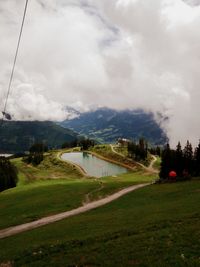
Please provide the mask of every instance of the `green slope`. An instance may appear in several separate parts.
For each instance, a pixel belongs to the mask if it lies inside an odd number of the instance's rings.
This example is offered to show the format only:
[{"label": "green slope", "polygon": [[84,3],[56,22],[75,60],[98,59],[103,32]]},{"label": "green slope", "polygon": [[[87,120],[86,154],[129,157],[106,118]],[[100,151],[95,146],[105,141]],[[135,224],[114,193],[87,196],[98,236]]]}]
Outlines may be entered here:
[{"label": "green slope", "polygon": [[0,229],[1,229],[31,221],[41,218],[45,216],[54,214],[75,208],[80,207],[85,200],[90,201],[98,199],[117,191],[128,186],[140,183],[146,183],[152,181],[154,177],[150,175],[146,175],[140,172],[132,172],[113,177],[108,177],[100,179],[91,178],[84,177],[72,164],[59,160],[57,157],[57,152],[46,155],[42,163],[36,167],[27,164],[22,162],[21,159],[15,159],[11,161],[17,166],[19,173],[19,182],[16,188],[13,188],[0,193]]},{"label": "green slope", "polygon": [[36,142],[43,142],[53,148],[61,147],[62,144],[67,141],[71,141],[76,138],[77,134],[71,130],[63,128],[55,123],[47,121],[10,121],[5,121],[1,127],[0,132],[0,153],[4,152],[13,153],[18,152],[27,151],[32,144]]},{"label": "green slope", "polygon": [[0,262],[14,262],[14,266],[106,266],[111,266],[168,267],[168,266],[183,267],[198,267],[200,262],[199,256],[200,244],[200,227],[199,223],[200,217],[199,207],[200,199],[200,180],[196,181],[172,184],[158,185],[153,185],[131,193],[105,206],[89,212],[37,229],[12,237],[0,241],[1,250],[0,253]]}]

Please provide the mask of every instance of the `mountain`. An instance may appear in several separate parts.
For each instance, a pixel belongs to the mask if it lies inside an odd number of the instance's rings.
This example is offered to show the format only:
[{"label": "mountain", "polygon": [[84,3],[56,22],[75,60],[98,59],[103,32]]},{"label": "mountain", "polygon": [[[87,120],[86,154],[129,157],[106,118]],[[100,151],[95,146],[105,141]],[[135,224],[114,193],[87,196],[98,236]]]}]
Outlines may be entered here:
[{"label": "mountain", "polygon": [[80,116],[80,112],[73,108],[74,107],[66,106],[64,110],[66,115],[66,119],[69,120],[69,119],[73,119]]},{"label": "mountain", "polygon": [[137,139],[143,137],[151,143],[154,144],[163,144],[167,142],[167,138],[163,131],[154,118],[152,113],[146,113],[141,110],[127,110],[119,111],[111,109],[106,108],[102,108],[94,111],[87,112],[79,114],[79,116],[70,120],[66,120],[61,123],[62,126],[73,130],[81,134],[97,140],[102,143],[107,142],[105,143],[115,142],[117,138]]},{"label": "mountain", "polygon": [[27,151],[33,143],[38,142],[45,142],[48,146],[52,148],[56,148],[61,147],[62,144],[67,141],[71,141],[76,140],[77,134],[71,130],[62,127],[53,122],[47,121],[4,121],[0,128],[0,153],[13,153]]}]

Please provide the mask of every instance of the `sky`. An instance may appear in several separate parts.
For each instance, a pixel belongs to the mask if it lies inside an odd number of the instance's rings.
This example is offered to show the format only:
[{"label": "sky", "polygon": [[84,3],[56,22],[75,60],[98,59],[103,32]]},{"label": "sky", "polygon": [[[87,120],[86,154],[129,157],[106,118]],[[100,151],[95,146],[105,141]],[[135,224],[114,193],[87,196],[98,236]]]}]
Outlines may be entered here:
[{"label": "sky", "polygon": [[[66,118],[65,106],[70,106],[85,111],[99,107],[107,107],[117,109],[143,109],[148,112],[153,112],[157,120],[168,135],[171,145],[174,146],[179,140],[184,143],[188,139],[196,145],[200,137],[200,90],[199,86],[200,82],[200,0],[38,0],[30,0],[25,23],[7,110],[15,120],[62,120]],[[24,8],[25,0],[0,0],[0,108],[3,109],[6,93]]]}]

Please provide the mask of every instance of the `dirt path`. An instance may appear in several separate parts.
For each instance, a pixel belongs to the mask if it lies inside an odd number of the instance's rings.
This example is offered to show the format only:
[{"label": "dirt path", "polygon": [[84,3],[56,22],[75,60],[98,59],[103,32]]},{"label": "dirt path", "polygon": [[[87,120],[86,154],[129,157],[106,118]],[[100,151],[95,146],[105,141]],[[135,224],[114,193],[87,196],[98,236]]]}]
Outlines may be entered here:
[{"label": "dirt path", "polygon": [[159,171],[153,167],[153,165],[157,159],[154,155],[151,155],[153,159],[151,161],[149,165],[150,166],[146,166],[141,163],[136,163],[143,168],[148,172],[158,174]]},{"label": "dirt path", "polygon": [[73,210],[46,217],[43,218],[36,221],[31,222],[8,228],[0,230],[0,239],[15,235],[19,233],[34,229],[48,224],[53,223],[72,216],[80,214],[104,205],[113,201],[128,193],[140,188],[141,188],[146,186],[150,184],[148,183],[145,184],[133,185],[109,196],[99,200],[92,202],[89,203],[83,206]]},{"label": "dirt path", "polygon": [[110,145],[112,152],[114,152],[116,154],[125,158],[125,155],[116,151],[114,148],[114,147],[111,143]]},{"label": "dirt path", "polygon": [[152,155],[151,155],[153,159],[151,161],[148,167],[149,171],[156,173],[158,173],[158,169],[157,171],[153,166],[154,164],[157,160],[156,156]]},{"label": "dirt path", "polygon": [[[157,174],[158,173],[158,169],[157,171],[153,166],[153,165],[157,159],[154,155],[151,155],[153,159],[151,161],[149,165],[150,166],[146,166],[141,163],[137,162],[136,163],[137,165],[142,167],[142,168],[148,172]],[[111,143],[110,145],[111,149],[114,153],[123,157],[125,157],[125,155],[122,155],[124,154],[118,152],[115,150],[113,145]]]},{"label": "dirt path", "polygon": [[83,202],[82,203],[83,206],[91,202],[91,195],[102,190],[105,186],[104,185],[100,180],[100,183],[97,178],[96,181],[98,181],[99,183],[99,188],[95,189],[94,190],[89,192],[89,193],[85,195],[85,198]]}]

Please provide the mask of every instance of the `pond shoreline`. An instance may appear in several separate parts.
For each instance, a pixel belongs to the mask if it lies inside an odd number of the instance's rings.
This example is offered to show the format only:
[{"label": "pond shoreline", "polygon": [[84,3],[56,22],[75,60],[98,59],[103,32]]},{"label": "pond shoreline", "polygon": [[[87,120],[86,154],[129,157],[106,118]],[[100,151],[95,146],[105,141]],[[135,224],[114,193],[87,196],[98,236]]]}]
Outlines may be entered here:
[{"label": "pond shoreline", "polygon": [[80,165],[72,160],[62,158],[62,155],[70,153],[86,153],[97,158],[106,162],[107,163],[109,163],[125,169],[126,169],[127,173],[129,171],[131,171],[135,169],[127,165],[114,160],[109,159],[98,154],[94,152],[88,151],[84,150],[86,151],[64,151],[59,153],[58,156],[60,160],[67,162],[72,165],[78,168],[79,171],[86,177],[92,177],[99,178],[107,176],[117,175],[117,173],[115,174],[111,174],[107,175],[97,176],[89,174],[88,175],[88,170],[85,170],[83,166]]},{"label": "pond shoreline", "polygon": [[[59,160],[64,161],[62,162],[66,162],[74,167],[76,167],[79,172],[86,178],[93,177],[89,175],[88,175],[84,168],[78,164],[74,163],[74,162],[62,159],[62,155],[66,153],[72,153],[72,152],[73,151],[62,151],[64,152],[59,152],[57,156]],[[74,153],[75,153],[77,152],[73,152]]]},{"label": "pond shoreline", "polygon": [[115,160],[110,159],[99,154],[95,152],[89,151],[83,151],[86,152],[95,156],[96,156],[96,157],[109,162],[123,167],[130,170],[131,171],[135,170],[136,167],[131,167],[128,165]]}]

